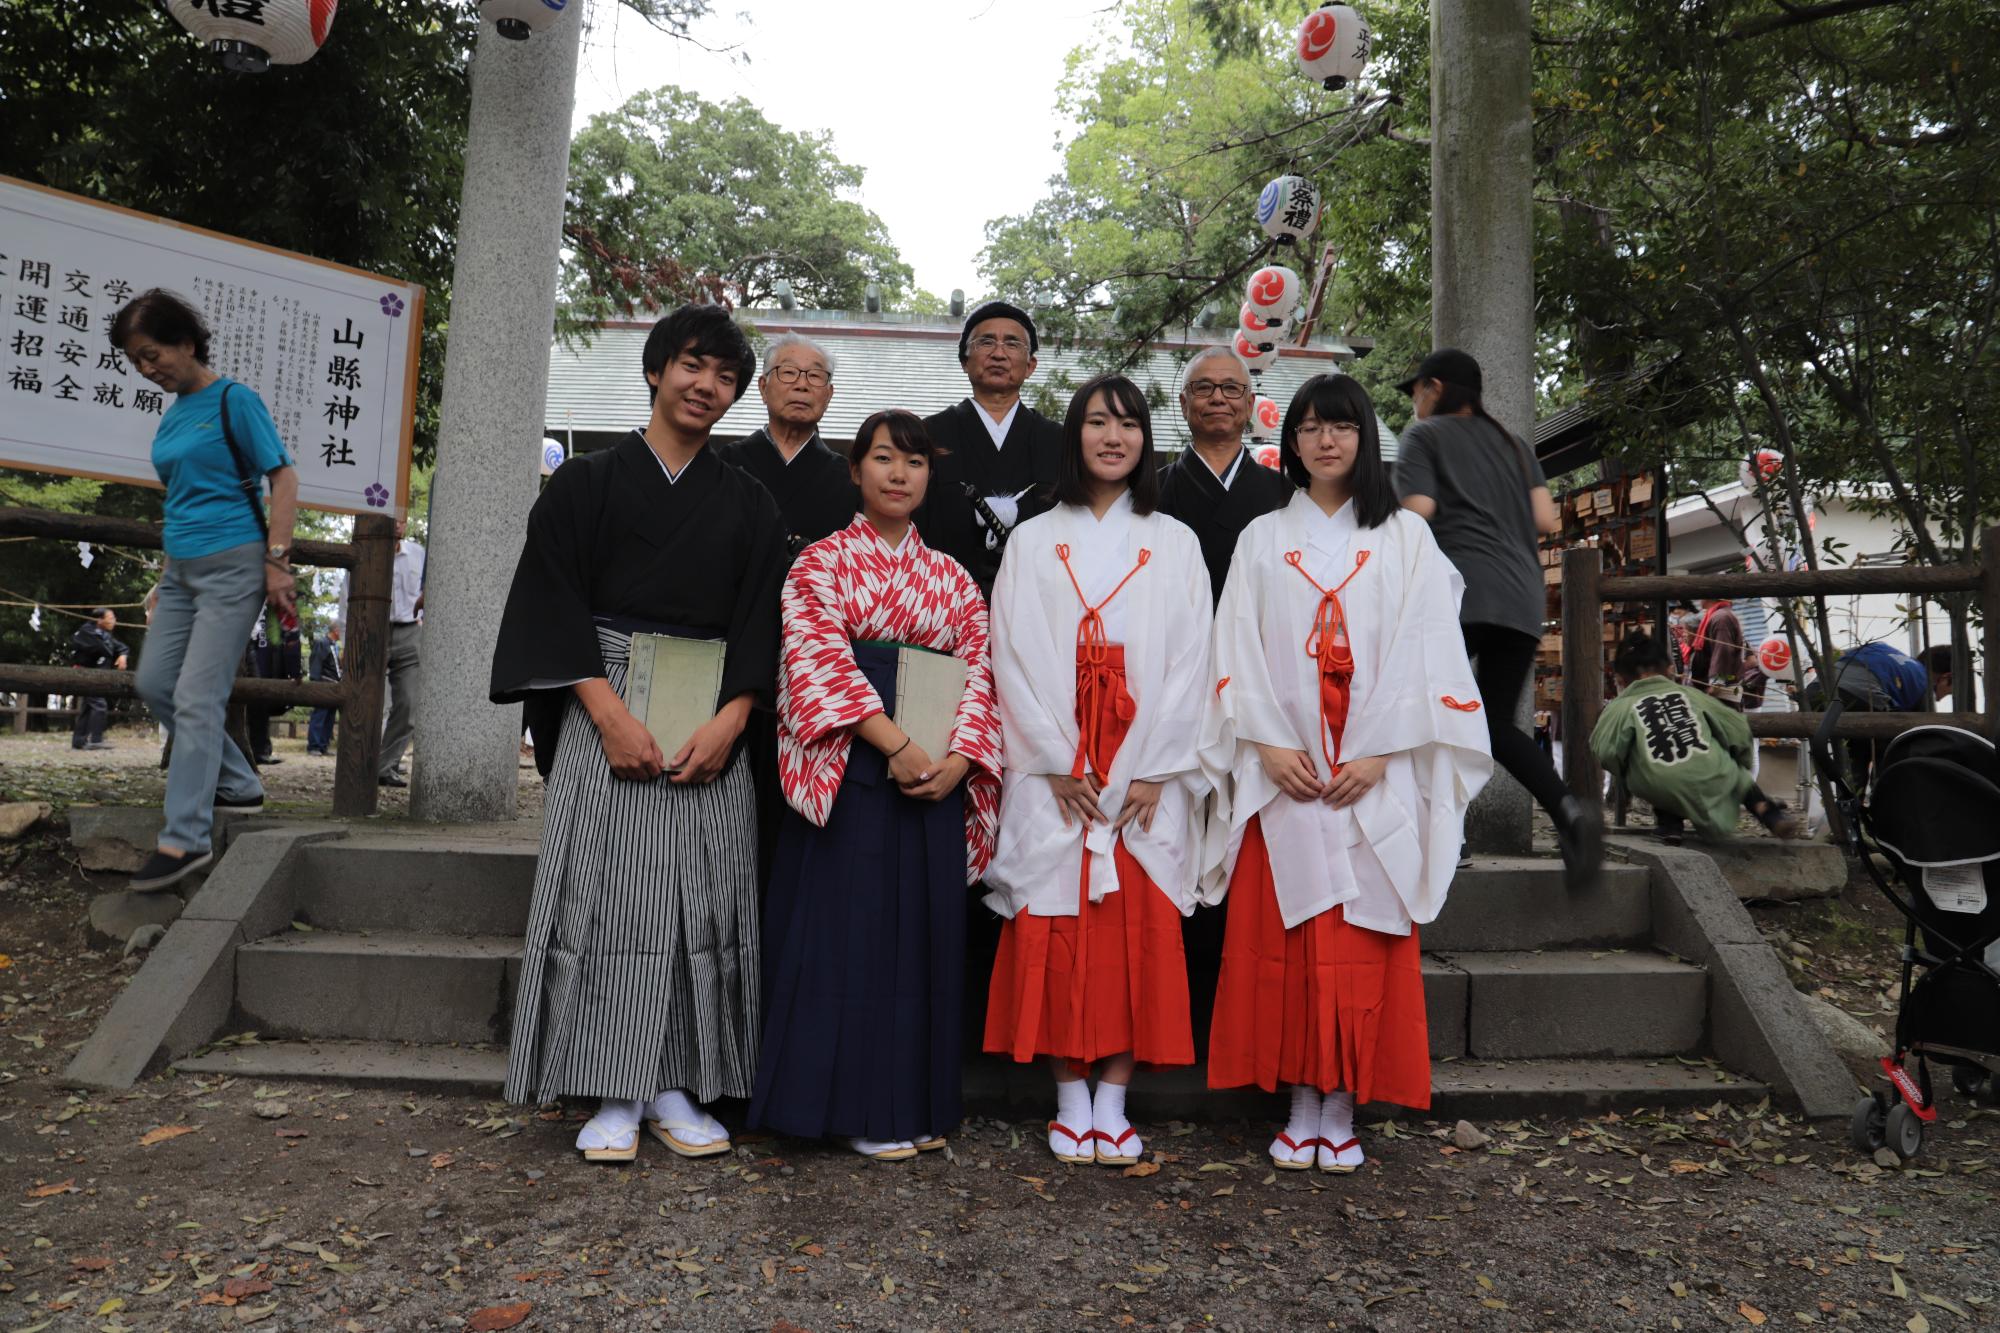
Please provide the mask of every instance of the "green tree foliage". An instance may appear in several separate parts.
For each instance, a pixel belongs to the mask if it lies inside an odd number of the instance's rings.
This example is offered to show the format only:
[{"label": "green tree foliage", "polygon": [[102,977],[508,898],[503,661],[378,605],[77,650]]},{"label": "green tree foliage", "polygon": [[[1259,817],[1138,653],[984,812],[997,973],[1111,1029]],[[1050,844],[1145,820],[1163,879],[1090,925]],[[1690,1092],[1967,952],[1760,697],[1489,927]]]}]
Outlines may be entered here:
[{"label": "green tree foliage", "polygon": [[863,180],[862,170],[837,158],[829,134],[784,131],[742,98],[718,105],[675,87],[637,95],[618,110],[594,117],[573,141],[565,234],[569,249],[562,280],[562,325],[568,330],[697,297],[746,305],[769,301],[779,280],[788,281],[801,305],[860,310],[867,283],[879,282],[887,303],[895,303],[914,280],[878,217],[851,197]]}]

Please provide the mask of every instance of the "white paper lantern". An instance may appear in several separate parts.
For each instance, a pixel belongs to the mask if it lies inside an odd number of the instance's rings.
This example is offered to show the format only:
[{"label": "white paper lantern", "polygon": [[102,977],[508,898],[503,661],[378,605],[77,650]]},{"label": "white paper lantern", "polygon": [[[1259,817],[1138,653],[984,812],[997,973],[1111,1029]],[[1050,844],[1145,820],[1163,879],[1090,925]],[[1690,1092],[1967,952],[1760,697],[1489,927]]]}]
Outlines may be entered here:
[{"label": "white paper lantern", "polygon": [[1238,328],[1258,340],[1266,340],[1265,335],[1275,338],[1282,338],[1289,330],[1289,318],[1282,316],[1268,316],[1260,312],[1247,302],[1240,308]]},{"label": "white paper lantern", "polygon": [[1301,69],[1308,77],[1321,81],[1328,89],[1338,89],[1360,76],[1370,54],[1371,33],[1366,21],[1350,6],[1343,4],[1325,4],[1304,19],[1297,32],[1296,55]]},{"label": "white paper lantern", "polygon": [[338,0],[168,0],[165,7],[172,17],[220,57],[226,68],[239,73],[263,73],[273,64],[299,64],[311,58],[325,42],[334,20]]},{"label": "white paper lantern", "polygon": [[493,19],[501,36],[514,40],[526,40],[532,33],[550,27],[566,10],[569,0],[481,0],[482,15]]},{"label": "white paper lantern", "polygon": [[1256,439],[1276,439],[1281,431],[1283,419],[1283,409],[1274,399],[1258,394],[1254,399],[1250,420],[1251,436]]},{"label": "white paper lantern", "polygon": [[1260,374],[1278,359],[1278,346],[1274,343],[1261,343],[1252,341],[1251,336],[1239,331],[1234,337],[1232,345],[1237,354],[1243,358],[1253,374]]},{"label": "white paper lantern", "polygon": [[544,437],[540,444],[540,475],[545,477],[550,475],[566,461],[567,454],[563,443],[551,437]]},{"label": "white paper lantern", "polygon": [[1275,471],[1282,471],[1282,450],[1278,444],[1266,444],[1258,447],[1253,453],[1254,460],[1262,466]]},{"label": "white paper lantern", "polygon": [[1282,265],[1267,265],[1255,271],[1246,283],[1246,304],[1267,319],[1282,321],[1289,318],[1299,305],[1303,292],[1302,280],[1295,271]]},{"label": "white paper lantern", "polygon": [[1302,176],[1286,175],[1273,180],[1266,185],[1260,195],[1256,209],[1257,221],[1267,235],[1283,244],[1296,244],[1310,235],[1318,220],[1320,209],[1320,194],[1316,187]]}]

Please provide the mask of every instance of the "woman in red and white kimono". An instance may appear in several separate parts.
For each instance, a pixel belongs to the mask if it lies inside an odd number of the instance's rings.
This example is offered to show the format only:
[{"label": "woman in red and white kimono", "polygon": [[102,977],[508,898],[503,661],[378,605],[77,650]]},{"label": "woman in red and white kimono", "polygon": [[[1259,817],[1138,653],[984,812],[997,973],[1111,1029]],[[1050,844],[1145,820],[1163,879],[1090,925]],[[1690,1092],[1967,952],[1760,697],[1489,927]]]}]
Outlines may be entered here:
[{"label": "woman in red and white kimono", "polygon": [[[1047,1058],[1056,1083],[1057,1112],[1049,1128],[1049,1147],[1061,1161],[1120,1165],[1138,1161],[1144,1144],[1125,1116],[1125,1093],[1135,1066],[1192,1065],[1194,1054],[1180,918],[1197,902],[1201,808],[1207,790],[1195,746],[1208,688],[1211,599],[1199,542],[1187,527],[1155,511],[1159,486],[1148,410],[1142,390],[1120,375],[1084,384],[1068,408],[1053,510],[1022,523],[1010,537],[993,594],[994,662],[1006,755],[998,848],[986,875],[988,905],[1005,918],[991,981],[984,1047],[1020,1061]],[[1086,1080],[1094,1065],[1099,1079],[1094,1096]]]},{"label": "woman in red and white kimono", "polygon": [[[789,810],[779,836],[764,924],[764,1027],[750,1122],[798,1137],[832,1136],[879,1160],[899,1160],[939,1147],[961,1118],[962,1003],[967,885],[978,880],[991,854],[999,800],[1000,732],[992,685],[985,604],[975,583],[956,561],[926,546],[909,519],[926,492],[934,449],[919,418],[893,410],[864,421],[850,458],[863,509],[847,528],[806,548],[792,565],[783,593],[783,642],[779,678],[779,770]],[[947,753],[929,756],[889,715],[901,646],[956,655],[968,672]]]},{"label": "woman in red and white kimono", "polygon": [[1464,584],[1420,518],[1400,508],[1380,454],[1374,410],[1360,384],[1345,375],[1320,375],[1302,385],[1283,418],[1282,467],[1300,488],[1286,508],[1254,520],[1240,538],[1215,621],[1214,688],[1203,729],[1201,758],[1217,789],[1204,846],[1204,883],[1227,888],[1227,917],[1207,1068],[1211,1088],[1288,1086],[1292,1113],[1268,1151],[1279,1168],[1351,1172],[1365,1159],[1352,1127],[1356,1100],[1430,1106],[1430,1068],[1417,927],[1438,915],[1456,868],[1466,807],[1492,771],[1487,732],[1456,616]]}]

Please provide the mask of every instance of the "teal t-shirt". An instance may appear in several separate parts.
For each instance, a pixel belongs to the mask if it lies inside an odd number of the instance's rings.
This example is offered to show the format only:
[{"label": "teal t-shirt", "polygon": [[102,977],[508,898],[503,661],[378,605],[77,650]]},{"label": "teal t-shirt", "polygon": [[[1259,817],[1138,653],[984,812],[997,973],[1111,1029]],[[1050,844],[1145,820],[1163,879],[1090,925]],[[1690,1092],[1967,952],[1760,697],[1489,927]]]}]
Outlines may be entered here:
[{"label": "teal t-shirt", "polygon": [[[262,539],[262,532],[240,485],[238,471],[222,429],[220,414],[224,389],[234,381],[223,377],[195,393],[177,397],[164,413],[153,440],[151,461],[165,488],[163,545],[169,558],[192,559]],[[292,463],[267,408],[255,392],[240,385],[228,394],[229,422],[239,450],[257,478]]]}]

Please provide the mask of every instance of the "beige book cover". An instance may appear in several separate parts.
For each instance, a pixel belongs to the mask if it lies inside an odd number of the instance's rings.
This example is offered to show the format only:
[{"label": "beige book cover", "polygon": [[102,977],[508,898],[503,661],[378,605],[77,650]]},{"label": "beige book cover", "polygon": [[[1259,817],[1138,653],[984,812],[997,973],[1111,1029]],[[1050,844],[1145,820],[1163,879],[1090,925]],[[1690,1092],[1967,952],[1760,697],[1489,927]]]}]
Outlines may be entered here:
[{"label": "beige book cover", "polygon": [[957,714],[967,682],[967,664],[960,658],[905,645],[898,648],[896,690],[892,719],[933,760],[940,760],[948,753]]},{"label": "beige book cover", "polygon": [[727,644],[722,640],[702,640],[646,633],[632,635],[625,695],[627,709],[644,724],[669,762],[699,727],[711,720],[717,709]]}]

